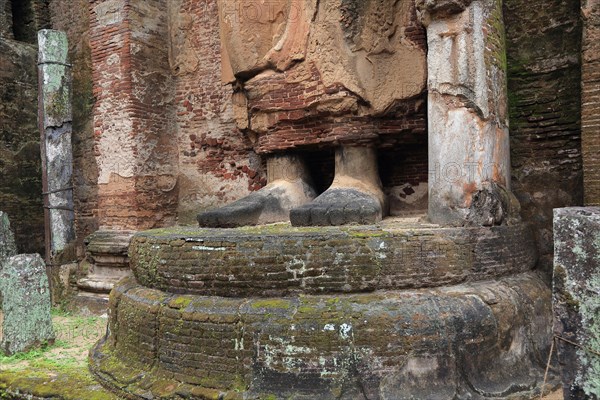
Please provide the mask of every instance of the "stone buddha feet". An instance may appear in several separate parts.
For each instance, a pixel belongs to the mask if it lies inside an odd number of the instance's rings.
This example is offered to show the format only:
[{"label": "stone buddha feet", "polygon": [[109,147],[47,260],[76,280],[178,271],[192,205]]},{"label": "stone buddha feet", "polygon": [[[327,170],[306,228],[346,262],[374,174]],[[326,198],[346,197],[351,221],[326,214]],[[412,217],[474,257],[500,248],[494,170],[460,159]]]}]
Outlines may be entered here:
[{"label": "stone buddha feet", "polygon": [[363,147],[341,147],[336,151],[335,164],[335,177],[331,187],[311,202],[290,210],[290,220],[293,226],[320,226],[354,224],[372,224],[380,221],[387,212],[385,199],[378,173],[376,153],[375,148]]},{"label": "stone buddha feet", "polygon": [[262,189],[223,207],[201,213],[197,217],[200,227],[222,227],[226,228],[253,225],[265,224],[284,221],[288,220],[290,209],[300,206],[313,200],[316,196],[310,175],[302,159],[296,155],[276,155],[269,158],[267,162],[267,170],[268,184]]},{"label": "stone buddha feet", "polygon": [[280,155],[269,158],[267,172],[269,183],[262,189],[226,206],[199,214],[197,219],[201,227],[233,227],[280,222],[290,220],[293,226],[319,226],[353,224],[372,224],[380,220],[386,212],[386,204],[377,170],[376,149],[367,147],[341,147],[336,151],[335,178],[330,188],[317,197],[307,170],[301,158],[295,155]]}]

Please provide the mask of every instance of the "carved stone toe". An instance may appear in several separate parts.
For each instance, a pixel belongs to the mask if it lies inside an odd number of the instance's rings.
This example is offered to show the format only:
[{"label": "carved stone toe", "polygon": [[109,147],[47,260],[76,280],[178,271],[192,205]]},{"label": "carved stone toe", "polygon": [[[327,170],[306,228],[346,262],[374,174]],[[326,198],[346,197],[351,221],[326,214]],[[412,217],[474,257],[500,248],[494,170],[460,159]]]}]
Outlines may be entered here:
[{"label": "carved stone toe", "polygon": [[381,220],[383,212],[380,202],[373,196],[355,189],[345,188],[331,188],[315,199],[313,202],[291,210],[290,215],[290,219],[293,226],[333,226],[349,224],[372,224]]}]

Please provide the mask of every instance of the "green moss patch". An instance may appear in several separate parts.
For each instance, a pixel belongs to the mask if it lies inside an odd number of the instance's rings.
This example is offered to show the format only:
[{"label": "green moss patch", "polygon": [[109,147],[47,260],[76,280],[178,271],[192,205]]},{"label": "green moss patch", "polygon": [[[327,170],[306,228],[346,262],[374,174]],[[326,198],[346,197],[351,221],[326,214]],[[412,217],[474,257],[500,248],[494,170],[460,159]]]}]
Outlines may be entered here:
[{"label": "green moss patch", "polygon": [[117,396],[107,391],[96,381],[88,370],[87,361],[89,349],[104,333],[107,319],[98,317],[86,317],[68,314],[54,310],[53,315],[53,323],[57,338],[54,344],[46,345],[28,352],[7,356],[0,353],[0,399],[16,399],[35,398],[103,400],[120,399]]}]

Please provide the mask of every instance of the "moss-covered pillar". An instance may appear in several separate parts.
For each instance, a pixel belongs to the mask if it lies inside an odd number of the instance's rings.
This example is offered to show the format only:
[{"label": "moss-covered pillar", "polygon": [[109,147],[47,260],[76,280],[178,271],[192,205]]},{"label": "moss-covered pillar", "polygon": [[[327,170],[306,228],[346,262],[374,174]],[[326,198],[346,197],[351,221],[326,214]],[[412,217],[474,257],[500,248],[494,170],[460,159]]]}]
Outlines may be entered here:
[{"label": "moss-covered pillar", "polygon": [[6,214],[0,210],[0,351],[9,355],[19,352],[26,351],[41,344],[53,341],[55,337],[52,325],[50,310],[51,303],[48,277],[45,270],[45,263],[38,254],[27,254],[17,255],[14,236],[10,228],[10,222]]},{"label": "moss-covered pillar", "polygon": [[503,223],[507,219],[511,201],[510,190],[510,169],[507,106],[505,40],[501,0],[454,0],[442,1],[420,0],[419,5],[424,24],[427,28],[428,51],[428,85],[429,176],[429,219],[436,223],[454,225],[495,225]]},{"label": "moss-covered pillar", "polygon": [[582,149],[584,168],[584,193],[586,205],[600,206],[600,0],[582,0],[582,7],[583,26],[582,57]]},{"label": "moss-covered pillar", "polygon": [[47,234],[47,252],[51,257],[65,249],[66,245],[75,238],[74,223],[72,176],[72,149],[71,145],[72,125],[71,96],[71,67],[67,62],[68,45],[66,33],[60,31],[52,30],[41,30],[38,34],[38,43],[39,47],[38,58],[40,87],[39,98],[40,114],[39,121],[42,134],[41,142],[42,154],[43,184],[46,214]]}]

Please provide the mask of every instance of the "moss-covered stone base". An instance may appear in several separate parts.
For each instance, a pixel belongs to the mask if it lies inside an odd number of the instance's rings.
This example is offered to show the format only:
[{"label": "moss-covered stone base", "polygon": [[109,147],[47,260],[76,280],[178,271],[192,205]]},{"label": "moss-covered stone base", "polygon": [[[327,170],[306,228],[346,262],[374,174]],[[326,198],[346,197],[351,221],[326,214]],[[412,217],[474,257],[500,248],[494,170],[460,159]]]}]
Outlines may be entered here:
[{"label": "moss-covered stone base", "polygon": [[332,294],[435,287],[489,279],[531,271],[538,258],[531,230],[524,224],[493,227],[445,228],[411,219],[387,219],[380,224],[371,226],[317,227],[295,228],[285,224],[227,229],[171,228],[142,232],[135,235],[129,250],[130,264],[139,283],[144,286],[172,293],[234,297],[260,296],[273,297],[297,294]]},{"label": "moss-covered stone base", "polygon": [[176,295],[144,287],[131,279],[118,285],[111,295],[109,325],[106,337],[99,342],[91,354],[91,369],[103,384],[130,398],[211,399],[438,399],[529,398],[541,385],[551,337],[550,290],[535,273],[526,273],[499,280],[459,285],[444,288],[337,295],[302,295],[283,298],[234,298]]}]

